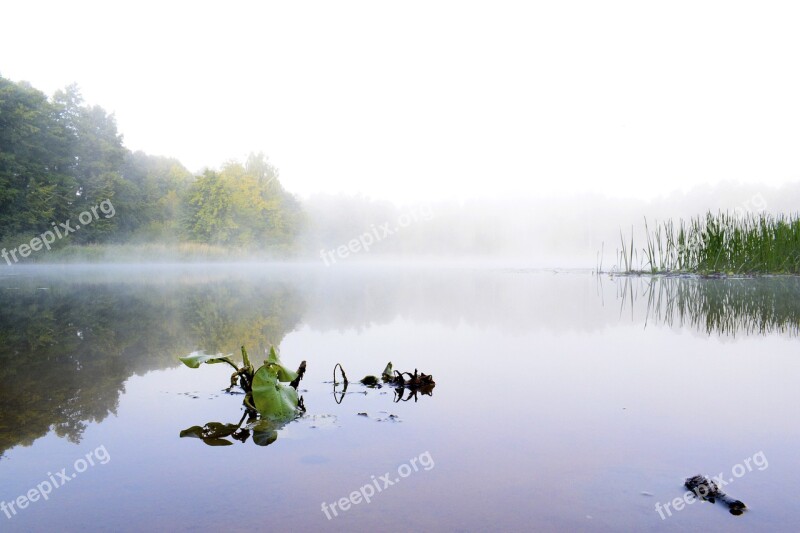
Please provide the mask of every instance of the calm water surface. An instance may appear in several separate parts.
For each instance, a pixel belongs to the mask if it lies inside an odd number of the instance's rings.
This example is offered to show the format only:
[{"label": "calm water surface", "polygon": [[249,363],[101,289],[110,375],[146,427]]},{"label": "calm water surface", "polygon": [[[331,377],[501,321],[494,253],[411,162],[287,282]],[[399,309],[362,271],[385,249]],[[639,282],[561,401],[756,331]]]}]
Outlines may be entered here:
[{"label": "calm water surface", "polygon": [[[796,531],[800,525],[796,496],[800,493],[800,349],[800,279],[717,280],[596,277],[587,272],[509,270],[228,265],[192,266],[18,268],[0,273],[0,501],[13,502],[64,469],[70,481],[0,521],[2,531],[284,530],[485,531],[670,531],[675,530]],[[241,396],[224,394],[231,371],[222,365],[185,369],[176,359],[195,351],[234,353],[242,343],[258,355],[274,343],[287,367],[309,362],[301,387],[307,413],[285,427],[268,447],[249,441],[216,448],[178,435],[182,429],[212,421],[236,424],[242,415]],[[751,508],[742,517],[731,516],[720,504],[695,503],[662,519],[654,507],[683,496],[682,479],[697,473],[733,478],[732,470],[757,454],[764,458],[725,488]],[[369,389],[352,382],[344,396],[333,394],[332,369],[340,361],[352,381],[381,371],[389,360],[397,369],[432,373],[437,383],[432,395],[398,399],[391,388]],[[393,484],[329,520],[321,509],[387,474]],[[418,468],[401,479],[397,469],[414,458]],[[94,466],[77,461],[93,452]]]}]

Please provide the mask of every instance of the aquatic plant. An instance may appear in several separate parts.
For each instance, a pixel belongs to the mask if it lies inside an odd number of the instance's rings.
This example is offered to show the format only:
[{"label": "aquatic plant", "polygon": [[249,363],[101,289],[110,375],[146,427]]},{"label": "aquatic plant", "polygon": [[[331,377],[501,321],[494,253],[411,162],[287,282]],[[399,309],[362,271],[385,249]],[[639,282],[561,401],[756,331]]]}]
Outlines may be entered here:
[{"label": "aquatic plant", "polygon": [[753,274],[769,273],[780,274],[800,274],[800,214],[772,216],[764,213],[740,215],[722,212],[715,214],[709,212],[703,217],[697,217],[687,221],[681,220],[676,224],[670,220],[657,225],[651,230],[645,218],[646,246],[640,250],[634,246],[633,228],[629,244],[624,235],[620,232],[621,248],[617,253],[617,268],[619,272],[631,274],[639,273]]},{"label": "aquatic plant", "polygon": [[[384,369],[380,379],[373,375],[368,375],[359,381],[364,386],[371,388],[382,388],[382,383],[394,387],[395,395],[395,402],[407,401],[413,398],[417,402],[417,393],[432,396],[432,391],[436,384],[431,375],[420,373],[416,368],[413,374],[409,372],[400,372],[393,369],[393,365],[390,361]],[[337,363],[334,369],[334,397],[337,403],[341,403],[346,393],[349,382],[341,364]],[[340,369],[344,386],[342,392],[337,392],[336,369]],[[404,397],[406,391],[409,391],[408,397]]]},{"label": "aquatic plant", "polygon": [[302,397],[298,397],[297,387],[306,370],[306,362],[302,361],[297,371],[290,370],[281,363],[274,348],[271,348],[267,360],[257,369],[253,368],[244,345],[242,349],[242,367],[237,366],[230,356],[193,354],[179,359],[189,368],[198,368],[203,364],[229,364],[235,371],[231,377],[229,392],[238,386],[244,393],[245,413],[237,424],[225,424],[211,421],[203,426],[193,426],[181,432],[179,436],[199,438],[210,446],[223,446],[233,444],[225,437],[229,437],[244,442],[252,434],[254,443],[265,446],[277,440],[277,430],[305,411]]},{"label": "aquatic plant", "polygon": [[[251,363],[246,350],[242,345],[242,367],[238,366],[229,356],[195,353],[179,359],[190,368],[198,368],[203,364],[227,364],[235,370],[231,377],[230,387],[226,390],[231,393],[237,386],[244,394],[245,412],[237,424],[210,422],[202,426],[195,425],[180,432],[180,437],[198,438],[209,446],[227,446],[234,443],[228,438],[245,442],[252,435],[253,441],[260,446],[269,445],[277,439],[277,431],[305,411],[302,397],[298,397],[297,388],[306,371],[306,361],[302,361],[297,371],[290,370],[281,363],[273,346],[263,365],[256,370]],[[431,396],[435,383],[431,375],[420,373],[415,369],[414,373],[394,371],[390,361],[381,374],[381,382],[395,388],[395,402],[417,399],[417,393]],[[340,404],[346,393],[349,382],[341,364],[337,363],[334,369],[334,400]],[[365,386],[373,388],[382,386],[377,377],[367,376],[360,381]],[[337,393],[336,369],[340,371],[344,387],[341,393]],[[409,397],[404,397],[407,390]]]}]

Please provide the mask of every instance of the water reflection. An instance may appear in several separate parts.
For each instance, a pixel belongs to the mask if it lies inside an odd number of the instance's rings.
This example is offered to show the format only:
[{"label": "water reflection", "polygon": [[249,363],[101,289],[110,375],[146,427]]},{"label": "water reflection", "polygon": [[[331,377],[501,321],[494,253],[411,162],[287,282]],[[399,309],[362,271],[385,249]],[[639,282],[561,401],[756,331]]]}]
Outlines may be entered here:
[{"label": "water reflection", "polygon": [[[421,375],[430,379],[417,385],[397,384],[387,383],[385,379],[383,384],[378,383],[374,384],[366,384],[363,379],[361,383],[369,389],[388,387],[393,390],[393,403],[407,402],[413,399],[415,403],[419,401],[419,396],[433,396],[433,392],[436,385],[431,376]],[[345,381],[342,383],[336,381],[332,382],[334,399],[337,404],[342,404],[348,392],[349,382]],[[350,394],[359,394],[366,393],[366,391],[357,391]],[[341,384],[341,390],[338,389]]]},{"label": "water reflection", "polygon": [[[457,328],[466,325],[480,329],[495,328],[510,336],[532,332],[596,332],[618,324],[621,314],[645,325],[655,322],[677,328],[690,327],[699,332],[729,335],[778,333],[796,337],[800,330],[800,278],[714,279],[648,277],[607,279],[561,272],[453,270],[445,271],[359,269],[335,271],[292,267],[266,269],[224,265],[209,269],[185,267],[147,272],[143,267],[77,270],[17,269],[18,276],[0,276],[0,456],[15,445],[27,445],[50,432],[78,443],[88,423],[101,421],[115,412],[129,377],[178,365],[177,357],[194,352],[235,353],[243,343],[260,354],[302,324],[314,331],[358,331],[399,320]],[[418,401],[421,394],[395,390],[395,401]]]},{"label": "water reflection", "polygon": [[635,320],[643,320],[645,324],[655,322],[676,328],[690,327],[703,333],[734,336],[739,335],[764,335],[773,333],[796,337],[800,331],[800,301],[796,298],[800,291],[800,278],[793,276],[775,276],[777,277],[707,279],[694,277],[632,277],[616,278],[614,282],[622,313],[628,308]]},{"label": "water reflection", "polygon": [[262,418],[258,418],[254,412],[246,411],[237,424],[229,423],[209,422],[202,426],[193,426],[180,432],[180,438],[198,438],[205,444],[212,447],[232,445],[234,440],[245,444],[252,437],[253,443],[259,446],[267,446],[277,440],[279,431],[285,424]]},{"label": "water reflection", "polygon": [[[78,447],[52,433],[29,448],[8,450],[2,464],[2,500],[10,501],[33,487],[44,474],[103,444],[114,458],[109,467],[83,477],[55,498],[8,521],[12,530],[39,531],[58,523],[61,530],[80,531],[88,524],[112,524],[119,531],[177,529],[219,530],[230,526],[229,509],[245,506],[259,511],[237,517],[239,528],[258,528],[267,519],[276,527],[295,530],[365,529],[384,516],[403,516],[410,527],[432,530],[525,530],[655,530],[663,524],[652,506],[682,495],[681,480],[696,472],[719,472],[762,449],[770,457],[770,468],[737,483],[735,494],[757,510],[742,521],[720,523],[729,515],[697,507],[669,518],[678,530],[746,530],[755,524],[774,531],[799,520],[790,498],[797,492],[798,415],[786,406],[798,403],[796,341],[796,309],[790,295],[798,291],[795,280],[741,280],[755,289],[746,304],[732,280],[676,280],[647,289],[651,280],[600,279],[587,273],[467,270],[251,268],[230,265],[206,269],[181,267],[168,272],[110,269],[66,273],[17,270],[26,275],[0,281],[0,425],[3,450],[30,441],[54,428],[89,426],[70,433],[83,441]],[[309,360],[302,392],[310,412],[274,433],[242,421],[241,398],[223,394],[232,370],[218,364],[201,371],[184,368],[176,358],[196,351],[236,353],[244,343],[255,358],[259,346],[280,345],[288,361]],[[425,479],[409,479],[373,505],[356,507],[329,523],[319,507],[425,450],[441,460]],[[415,367],[436,376],[435,398],[405,393],[398,404],[388,388],[371,389],[357,381],[369,373],[378,377],[388,360],[413,373]],[[332,400],[331,371],[338,361],[352,380],[342,406]],[[709,307],[718,315],[754,316],[733,328],[706,328]],[[697,391],[726,405],[724,409],[698,408]],[[205,446],[203,438],[230,440],[227,449]],[[185,428],[201,439],[177,438]],[[760,321],[769,328],[742,327]]]},{"label": "water reflection", "polygon": [[303,304],[297,291],[283,284],[244,285],[231,282],[185,284],[177,283],[118,282],[98,283],[88,280],[55,283],[49,280],[22,277],[5,281],[0,298],[0,457],[11,447],[30,444],[53,429],[56,434],[78,443],[88,423],[101,421],[115,412],[127,378],[153,370],[176,366],[178,357],[196,350],[229,353],[245,342],[261,351],[272,344],[278,345],[300,320]]}]

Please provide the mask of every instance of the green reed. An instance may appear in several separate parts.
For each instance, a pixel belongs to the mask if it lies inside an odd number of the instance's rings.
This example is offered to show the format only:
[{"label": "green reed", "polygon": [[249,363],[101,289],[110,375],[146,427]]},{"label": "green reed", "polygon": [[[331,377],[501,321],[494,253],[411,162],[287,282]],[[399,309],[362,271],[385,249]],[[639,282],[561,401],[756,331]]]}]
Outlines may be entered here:
[{"label": "green reed", "polygon": [[782,215],[754,214],[738,215],[722,212],[715,214],[709,213],[704,217],[697,217],[687,221],[681,220],[676,224],[672,220],[658,224],[652,230],[645,219],[646,244],[640,257],[631,236],[629,245],[621,233],[621,249],[618,253],[618,268],[625,273],[653,273],[748,274],[770,273],[777,274],[800,274],[800,214]]}]

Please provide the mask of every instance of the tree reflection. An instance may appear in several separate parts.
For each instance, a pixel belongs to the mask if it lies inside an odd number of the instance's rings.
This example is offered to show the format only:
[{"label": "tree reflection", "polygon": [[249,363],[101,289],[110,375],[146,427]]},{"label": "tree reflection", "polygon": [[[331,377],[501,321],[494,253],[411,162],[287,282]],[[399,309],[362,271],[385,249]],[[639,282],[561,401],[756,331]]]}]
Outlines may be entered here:
[{"label": "tree reflection", "polygon": [[277,345],[300,320],[304,304],[296,291],[283,283],[254,285],[221,281],[213,282],[163,284],[131,283],[93,283],[86,281],[54,284],[50,290],[41,290],[34,281],[21,280],[6,284],[0,296],[0,455],[13,446],[30,444],[50,431],[77,443],[88,423],[97,422],[116,412],[125,381],[131,376],[180,364],[177,357],[197,350],[231,353],[244,342],[257,347]]}]

